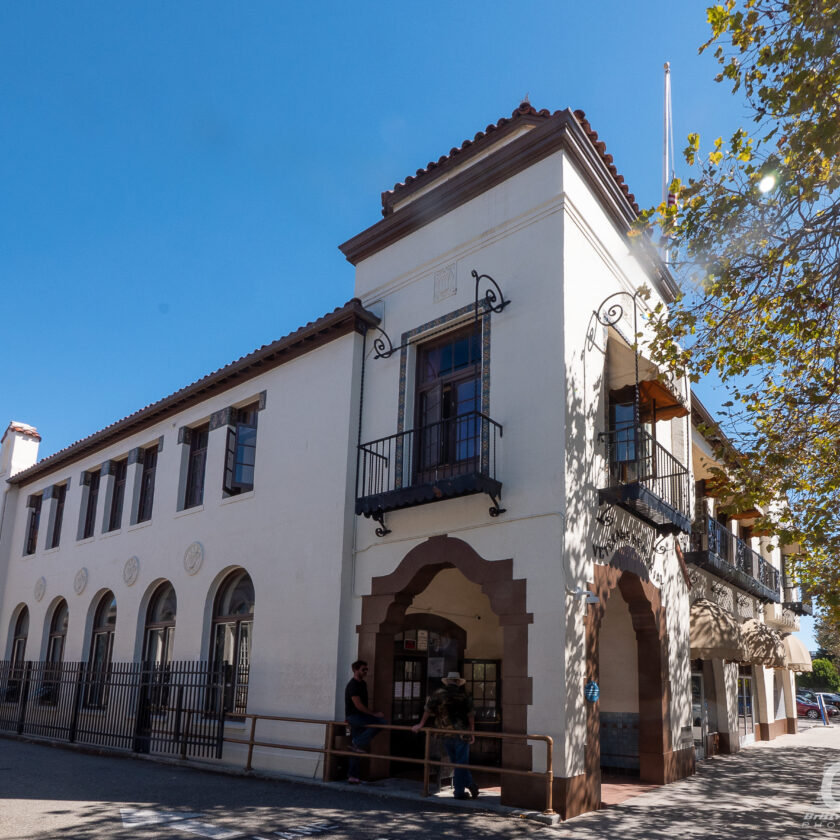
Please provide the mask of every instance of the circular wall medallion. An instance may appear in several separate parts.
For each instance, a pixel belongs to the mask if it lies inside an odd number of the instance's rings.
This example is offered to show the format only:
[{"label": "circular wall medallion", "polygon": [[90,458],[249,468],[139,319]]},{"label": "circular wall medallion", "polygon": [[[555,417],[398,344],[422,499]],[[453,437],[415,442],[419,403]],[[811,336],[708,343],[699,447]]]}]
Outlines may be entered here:
[{"label": "circular wall medallion", "polygon": [[133,585],[138,578],[139,572],[139,559],[135,556],[131,556],[125,563],[123,573],[124,582],[129,586]]},{"label": "circular wall medallion", "polygon": [[40,602],[45,594],[46,584],[46,580],[42,575],[36,582],[34,588],[34,596],[36,601]]},{"label": "circular wall medallion", "polygon": [[81,595],[86,587],[88,580],[88,570],[83,566],[77,573],[74,579],[74,589],[77,595]]},{"label": "circular wall medallion", "polygon": [[188,574],[195,575],[200,569],[202,565],[204,556],[204,550],[201,542],[195,541],[187,548],[184,557],[184,567]]}]

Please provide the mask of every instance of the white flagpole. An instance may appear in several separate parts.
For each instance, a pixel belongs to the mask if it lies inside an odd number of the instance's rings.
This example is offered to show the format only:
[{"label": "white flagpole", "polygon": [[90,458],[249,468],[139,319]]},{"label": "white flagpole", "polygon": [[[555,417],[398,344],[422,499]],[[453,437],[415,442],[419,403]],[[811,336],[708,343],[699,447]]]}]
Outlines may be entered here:
[{"label": "white flagpole", "polygon": [[662,201],[667,203],[671,178],[672,162],[670,158],[672,151],[671,100],[670,67],[670,62],[665,62],[664,67],[664,110],[663,133],[663,157],[662,180]]}]

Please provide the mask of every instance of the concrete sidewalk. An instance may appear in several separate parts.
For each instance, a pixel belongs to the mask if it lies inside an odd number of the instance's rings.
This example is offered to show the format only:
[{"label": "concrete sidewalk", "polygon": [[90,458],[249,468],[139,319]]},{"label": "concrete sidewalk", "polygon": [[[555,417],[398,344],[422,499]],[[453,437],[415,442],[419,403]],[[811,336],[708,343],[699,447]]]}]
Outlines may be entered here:
[{"label": "concrete sidewalk", "polygon": [[821,794],[824,771],[840,761],[840,726],[824,727],[820,725],[794,735],[787,735],[746,748],[736,755],[716,757],[700,763],[695,776],[639,795],[619,805],[570,820],[558,826],[556,831],[571,840],[589,838],[620,837],[626,840],[661,838],[706,838],[720,840],[726,838],[825,837],[840,838],[840,763],[833,788],[836,810],[830,792],[825,803]]}]

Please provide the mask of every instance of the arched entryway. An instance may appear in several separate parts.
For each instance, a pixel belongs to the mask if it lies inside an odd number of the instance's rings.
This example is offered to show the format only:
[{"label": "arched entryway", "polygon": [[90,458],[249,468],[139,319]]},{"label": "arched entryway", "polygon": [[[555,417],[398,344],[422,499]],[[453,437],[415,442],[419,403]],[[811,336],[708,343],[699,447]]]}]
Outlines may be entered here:
[{"label": "arched entryway", "polygon": [[[599,565],[594,566],[594,583],[589,587],[599,598],[599,603],[589,607],[586,622],[586,663],[587,681],[607,684],[609,701],[615,700],[615,680],[624,679],[630,690],[636,692],[636,701],[625,700],[627,714],[637,719],[637,742],[633,749],[632,771],[637,771],[640,782],[664,784],[691,774],[694,768],[694,747],[674,749],[670,713],[671,695],[666,617],[659,590],[649,579],[647,569],[635,550],[625,547],[616,552],[609,566]],[[600,797],[602,708],[600,701],[587,704],[586,780],[590,795]],[[612,651],[601,650],[603,632],[604,642],[610,644],[610,635],[623,631],[635,634],[636,671],[634,680],[629,674],[602,673],[602,668],[619,668]],[[623,604],[611,603],[612,599],[622,599]],[[623,711],[606,709],[607,713]],[[626,661],[619,666],[626,670]]]},{"label": "arched entryway", "polygon": [[[359,627],[359,657],[370,664],[372,674],[368,678],[373,707],[384,710],[392,708],[395,679],[395,640],[398,634],[429,619],[418,616],[415,598],[425,591],[441,572],[454,568],[485,596],[501,631],[501,717],[506,732],[526,732],[528,706],[532,701],[532,680],[528,673],[528,626],[534,619],[526,610],[526,580],[513,578],[513,560],[489,561],[483,558],[467,543],[459,539],[440,536],[431,538],[412,549],[390,575],[374,578],[371,583],[371,595],[363,596],[361,623]],[[531,769],[531,753],[527,745],[513,744],[504,746],[503,759],[505,766]],[[502,801],[520,800],[521,777],[502,777]],[[388,762],[372,763],[371,774],[382,776],[389,772]],[[456,616],[447,619],[460,626],[471,618],[467,613],[462,621]]]}]

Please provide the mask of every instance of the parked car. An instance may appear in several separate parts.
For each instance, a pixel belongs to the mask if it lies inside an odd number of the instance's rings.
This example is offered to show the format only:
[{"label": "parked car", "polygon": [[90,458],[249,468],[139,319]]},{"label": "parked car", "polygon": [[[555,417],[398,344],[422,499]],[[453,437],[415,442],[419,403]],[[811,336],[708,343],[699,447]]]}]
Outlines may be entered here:
[{"label": "parked car", "polygon": [[[801,695],[797,697],[797,715],[801,717],[806,717],[810,719],[817,719],[821,717],[820,709],[817,703],[813,702],[809,702]],[[840,710],[836,706],[826,704],[826,710],[830,718],[840,714]]]},{"label": "parked car", "polygon": [[809,702],[816,703],[816,697],[815,693],[809,690],[804,689],[800,689],[796,694],[797,699],[802,698],[805,702]]}]

